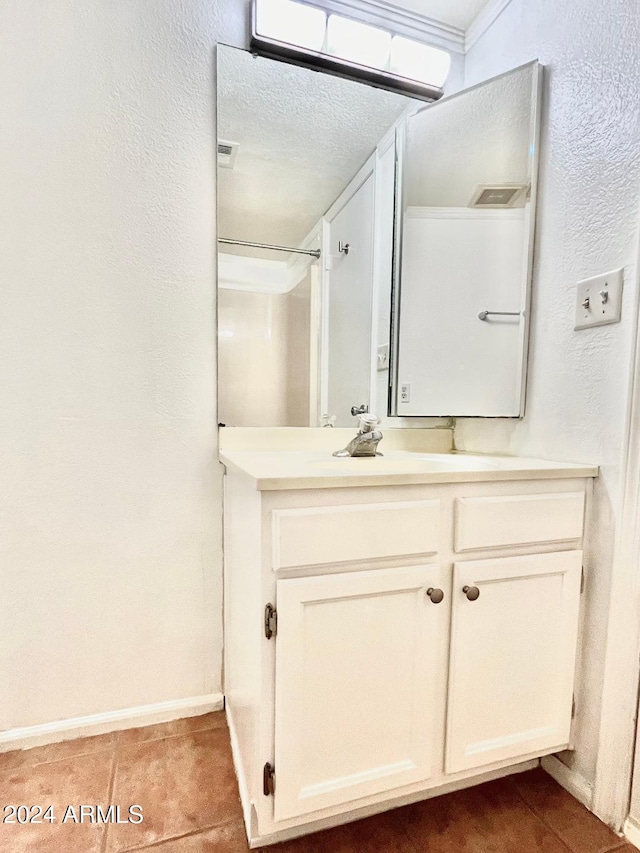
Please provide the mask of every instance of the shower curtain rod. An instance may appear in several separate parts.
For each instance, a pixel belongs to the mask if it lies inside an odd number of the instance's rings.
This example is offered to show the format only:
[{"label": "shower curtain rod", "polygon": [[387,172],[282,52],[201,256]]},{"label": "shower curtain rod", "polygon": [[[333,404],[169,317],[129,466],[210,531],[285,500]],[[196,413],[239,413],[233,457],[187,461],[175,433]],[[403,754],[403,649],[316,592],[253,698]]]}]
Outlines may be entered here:
[{"label": "shower curtain rod", "polygon": [[223,244],[234,245],[256,248],[306,255],[311,256],[317,259],[321,257],[321,249],[311,250],[292,248],[274,245],[223,238],[219,238],[218,242]]}]

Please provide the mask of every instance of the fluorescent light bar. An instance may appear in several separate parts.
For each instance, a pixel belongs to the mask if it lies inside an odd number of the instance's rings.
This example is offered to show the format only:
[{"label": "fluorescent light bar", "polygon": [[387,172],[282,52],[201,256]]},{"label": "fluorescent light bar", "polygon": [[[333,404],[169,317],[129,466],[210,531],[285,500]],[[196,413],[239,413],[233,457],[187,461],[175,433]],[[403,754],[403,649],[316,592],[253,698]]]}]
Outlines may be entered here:
[{"label": "fluorescent light bar", "polygon": [[325,38],[326,24],[326,15],[322,10],[289,0],[261,0],[256,5],[256,31],[261,35],[299,46],[312,51],[318,51],[322,49]]},{"label": "fluorescent light bar", "polygon": [[[331,14],[328,29],[325,12],[313,6],[291,0],[253,0],[253,22],[251,48],[257,54],[349,79],[361,81],[379,88],[429,102],[437,101],[444,95],[440,84],[420,78],[416,79],[388,68],[394,38],[390,32]],[[428,48],[436,53],[441,53],[433,48]]]},{"label": "fluorescent light bar", "polygon": [[336,15],[331,15],[328,22],[326,47],[325,52],[332,56],[354,62],[360,65],[381,69],[386,69],[388,65],[391,47],[391,34],[378,28],[370,26]]},{"label": "fluorescent light bar", "polygon": [[416,41],[399,36],[394,36],[391,44],[390,70],[397,74],[427,83],[442,87],[448,75],[451,64],[451,57],[447,52]]}]

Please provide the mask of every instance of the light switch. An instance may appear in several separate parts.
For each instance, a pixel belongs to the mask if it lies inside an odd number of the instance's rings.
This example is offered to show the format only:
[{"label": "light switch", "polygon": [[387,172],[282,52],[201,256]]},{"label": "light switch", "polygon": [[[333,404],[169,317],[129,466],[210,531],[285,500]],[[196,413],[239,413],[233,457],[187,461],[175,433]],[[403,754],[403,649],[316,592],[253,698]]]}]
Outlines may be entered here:
[{"label": "light switch", "polygon": [[621,318],[621,304],[623,280],[623,269],[618,269],[605,274],[578,282],[576,293],[577,300],[576,309],[575,329],[579,330],[585,328],[619,322]]},{"label": "light switch", "polygon": [[386,344],[378,346],[377,351],[377,371],[384,371],[388,369],[389,365],[389,344]]}]

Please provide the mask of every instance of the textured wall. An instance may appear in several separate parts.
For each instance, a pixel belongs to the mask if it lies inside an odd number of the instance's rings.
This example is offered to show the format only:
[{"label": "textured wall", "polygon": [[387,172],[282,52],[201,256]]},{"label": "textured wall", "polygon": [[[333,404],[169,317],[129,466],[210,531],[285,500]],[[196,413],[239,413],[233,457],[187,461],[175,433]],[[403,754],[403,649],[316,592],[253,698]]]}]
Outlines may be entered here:
[{"label": "textured wall", "polygon": [[[536,58],[547,66],[541,154],[541,174],[536,256],[534,276],[527,412],[523,422],[460,422],[456,434],[458,448],[502,450],[552,458],[591,461],[602,465],[602,476],[596,483],[586,562],[588,577],[585,606],[585,628],[579,682],[576,752],[564,759],[589,781],[594,780],[613,542],[618,512],[621,452],[624,435],[634,317],[640,174],[640,115],[637,96],[640,86],[637,46],[640,41],[640,7],[635,0],[612,0],[604,9],[598,0],[513,0],[467,56],[466,83],[470,85]],[[622,324],[579,332],[573,331],[576,280],[620,266],[626,267]]]},{"label": "textured wall", "polygon": [[221,658],[220,487],[215,444],[214,131],[214,46],[217,39],[243,44],[246,12],[240,2],[181,0],[56,0],[5,0],[0,4],[2,109],[0,113],[0,280],[3,286],[0,319],[0,564],[1,576],[0,729],[219,691]]}]

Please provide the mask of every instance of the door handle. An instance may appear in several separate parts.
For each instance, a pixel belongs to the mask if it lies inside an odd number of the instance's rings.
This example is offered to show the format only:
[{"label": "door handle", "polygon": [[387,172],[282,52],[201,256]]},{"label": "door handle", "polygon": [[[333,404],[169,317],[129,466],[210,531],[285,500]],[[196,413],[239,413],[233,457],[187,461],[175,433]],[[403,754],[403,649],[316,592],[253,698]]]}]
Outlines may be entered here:
[{"label": "door handle", "polygon": [[478,599],[480,594],[480,590],[477,586],[473,586],[465,585],[462,589],[462,591],[466,596],[469,601],[474,601]]}]

